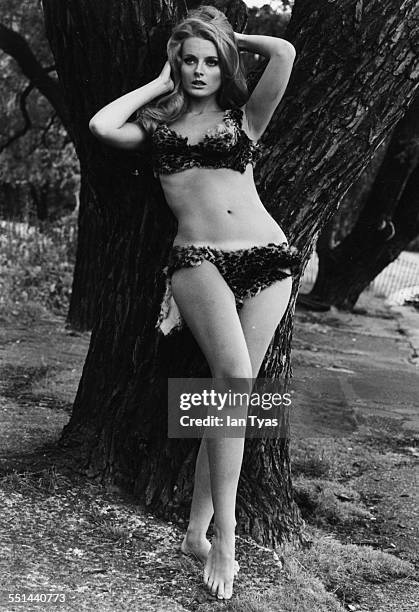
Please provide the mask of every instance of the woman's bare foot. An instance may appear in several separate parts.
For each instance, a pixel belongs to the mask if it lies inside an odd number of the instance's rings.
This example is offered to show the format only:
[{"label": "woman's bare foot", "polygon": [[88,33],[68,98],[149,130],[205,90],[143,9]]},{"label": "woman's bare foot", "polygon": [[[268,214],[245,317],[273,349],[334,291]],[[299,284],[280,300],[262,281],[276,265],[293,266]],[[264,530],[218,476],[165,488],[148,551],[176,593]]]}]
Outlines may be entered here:
[{"label": "woman's bare foot", "polygon": [[[186,533],[180,547],[182,553],[196,557],[199,561],[205,565],[208,557],[209,552],[211,548],[211,544],[206,537],[197,537]],[[240,566],[236,560],[234,563],[234,576],[239,572]]]},{"label": "woman's bare foot", "polygon": [[186,534],[181,544],[181,550],[184,554],[196,556],[200,562],[205,563],[210,549],[211,545],[206,537],[201,538],[191,537],[190,535]]},{"label": "woman's bare foot", "polygon": [[225,531],[218,529],[214,524],[214,535],[206,563],[204,569],[204,582],[211,594],[220,599],[230,599],[232,595],[234,572],[235,537],[234,528]]}]

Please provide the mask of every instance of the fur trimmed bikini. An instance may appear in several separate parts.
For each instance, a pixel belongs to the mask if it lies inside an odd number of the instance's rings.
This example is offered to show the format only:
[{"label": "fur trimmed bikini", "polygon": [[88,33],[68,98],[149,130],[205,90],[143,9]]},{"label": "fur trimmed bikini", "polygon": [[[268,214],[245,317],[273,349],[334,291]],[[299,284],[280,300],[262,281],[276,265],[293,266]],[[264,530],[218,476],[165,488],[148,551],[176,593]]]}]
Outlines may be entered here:
[{"label": "fur trimmed bikini", "polygon": [[[172,294],[171,285],[171,276],[178,268],[200,266],[204,260],[212,262],[217,268],[235,295],[237,311],[241,308],[246,298],[252,297],[273,283],[291,276],[301,264],[301,256],[295,247],[291,247],[286,243],[270,243],[265,245],[229,250],[222,250],[209,245],[174,245],[170,251],[168,265],[162,270],[165,277],[165,290],[156,327],[165,335],[184,327],[184,322]],[[193,167],[212,168],[228,168],[244,173],[248,164],[255,165],[260,153],[258,145],[249,138],[242,128],[243,112],[240,108],[226,110],[221,124],[207,131],[201,141],[191,146],[187,138],[178,134],[164,123],[158,125],[152,137],[152,158],[154,173],[156,177],[162,174],[173,174]]]}]

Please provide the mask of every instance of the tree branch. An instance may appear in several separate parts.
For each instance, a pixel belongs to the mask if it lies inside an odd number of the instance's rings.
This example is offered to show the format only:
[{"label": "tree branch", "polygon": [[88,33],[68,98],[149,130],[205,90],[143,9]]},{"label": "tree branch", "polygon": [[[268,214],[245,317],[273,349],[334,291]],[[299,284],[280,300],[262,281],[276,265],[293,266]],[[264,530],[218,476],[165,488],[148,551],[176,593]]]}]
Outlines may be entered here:
[{"label": "tree branch", "polygon": [[49,147],[48,146],[46,139],[48,133],[51,127],[52,127],[57,116],[57,113],[53,112],[53,113],[49,119],[47,125],[42,127],[41,141],[45,148]]},{"label": "tree branch", "polygon": [[68,118],[68,111],[65,104],[64,97],[60,84],[57,80],[50,77],[47,73],[55,69],[54,65],[47,68],[42,67],[33,53],[24,37],[20,34],[0,23],[0,49],[15,59],[22,72],[29,80],[33,87],[36,87],[41,94],[45,96],[52,106],[62,122],[64,126],[71,135],[70,124]]},{"label": "tree branch", "polygon": [[26,106],[26,101],[29,94],[34,87],[32,83],[29,84],[20,95],[19,100],[19,104],[22,115],[24,119],[24,125],[19,129],[10,137],[8,139],[5,144],[0,146],[0,153],[8,147],[13,142],[24,135],[32,126],[32,122],[28,113]]}]

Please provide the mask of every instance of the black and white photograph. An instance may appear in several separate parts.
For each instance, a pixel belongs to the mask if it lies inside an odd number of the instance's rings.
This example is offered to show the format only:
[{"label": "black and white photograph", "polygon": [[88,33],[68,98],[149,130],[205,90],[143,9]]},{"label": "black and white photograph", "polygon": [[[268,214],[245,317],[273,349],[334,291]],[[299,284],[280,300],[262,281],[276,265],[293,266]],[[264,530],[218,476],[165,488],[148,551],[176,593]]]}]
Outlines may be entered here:
[{"label": "black and white photograph", "polygon": [[419,605],[419,0],[160,0],[2,0],[0,11],[1,118],[0,137],[0,611],[95,612],[413,612]]}]

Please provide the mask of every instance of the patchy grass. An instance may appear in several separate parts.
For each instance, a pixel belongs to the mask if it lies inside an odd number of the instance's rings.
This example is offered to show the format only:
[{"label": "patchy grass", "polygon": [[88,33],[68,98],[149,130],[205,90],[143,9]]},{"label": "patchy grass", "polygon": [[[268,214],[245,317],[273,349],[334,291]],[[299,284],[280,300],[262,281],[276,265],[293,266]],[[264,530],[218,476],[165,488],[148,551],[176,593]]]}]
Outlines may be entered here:
[{"label": "patchy grass", "polygon": [[20,316],[18,321],[36,319],[46,307],[55,313],[65,314],[69,304],[75,256],[77,231],[77,214],[72,214],[53,223],[34,225],[14,222],[0,221],[0,317],[9,319],[11,315]]},{"label": "patchy grass", "polygon": [[31,387],[31,392],[34,398],[50,397],[55,398],[60,402],[68,402],[71,411],[71,405],[74,400],[74,381],[75,375],[81,377],[81,367],[64,370],[57,367],[55,368],[49,368],[49,369],[44,378],[34,381]]},{"label": "patchy grass", "polygon": [[313,531],[313,544],[310,550],[300,551],[293,551],[293,557],[305,567],[310,574],[321,580],[326,589],[336,594],[341,600],[350,601],[359,601],[362,596],[366,583],[383,583],[415,575],[415,569],[412,564],[380,550],[376,550],[370,546],[360,546],[353,544],[343,544],[330,535],[317,531]]},{"label": "patchy grass", "polygon": [[336,482],[318,479],[311,479],[301,476],[293,480],[294,488],[294,497],[301,510],[303,518],[319,526],[330,524],[348,524],[370,519],[374,518],[372,514],[366,509],[360,501],[360,495],[354,490],[341,484]]},{"label": "patchy grass", "polygon": [[[393,462],[389,454],[389,448],[384,445],[384,433],[377,430],[372,437],[370,433],[363,435],[360,430],[355,439],[347,438],[320,438],[296,439],[291,441],[291,467],[293,482],[300,476],[304,476],[310,479],[326,479],[336,481],[347,480],[370,469],[372,464],[376,464],[377,460],[376,451],[380,452],[379,462],[390,466]],[[400,439],[406,440],[406,433],[400,430],[399,435]],[[393,439],[397,436],[392,433]],[[392,447],[397,445],[393,443]]]},{"label": "patchy grass", "polygon": [[302,447],[300,441],[300,446],[297,446],[293,451],[291,458],[291,469],[293,475],[305,475],[311,477],[327,477],[331,471],[331,458],[328,456],[325,448],[316,449],[308,448],[306,446]]},{"label": "patchy grass", "polygon": [[27,472],[19,473],[15,470],[0,479],[0,486],[4,491],[17,492],[24,494],[32,494],[46,496],[54,494],[58,489],[70,485],[71,481],[62,474],[58,473],[54,464],[50,468],[36,472]]}]

